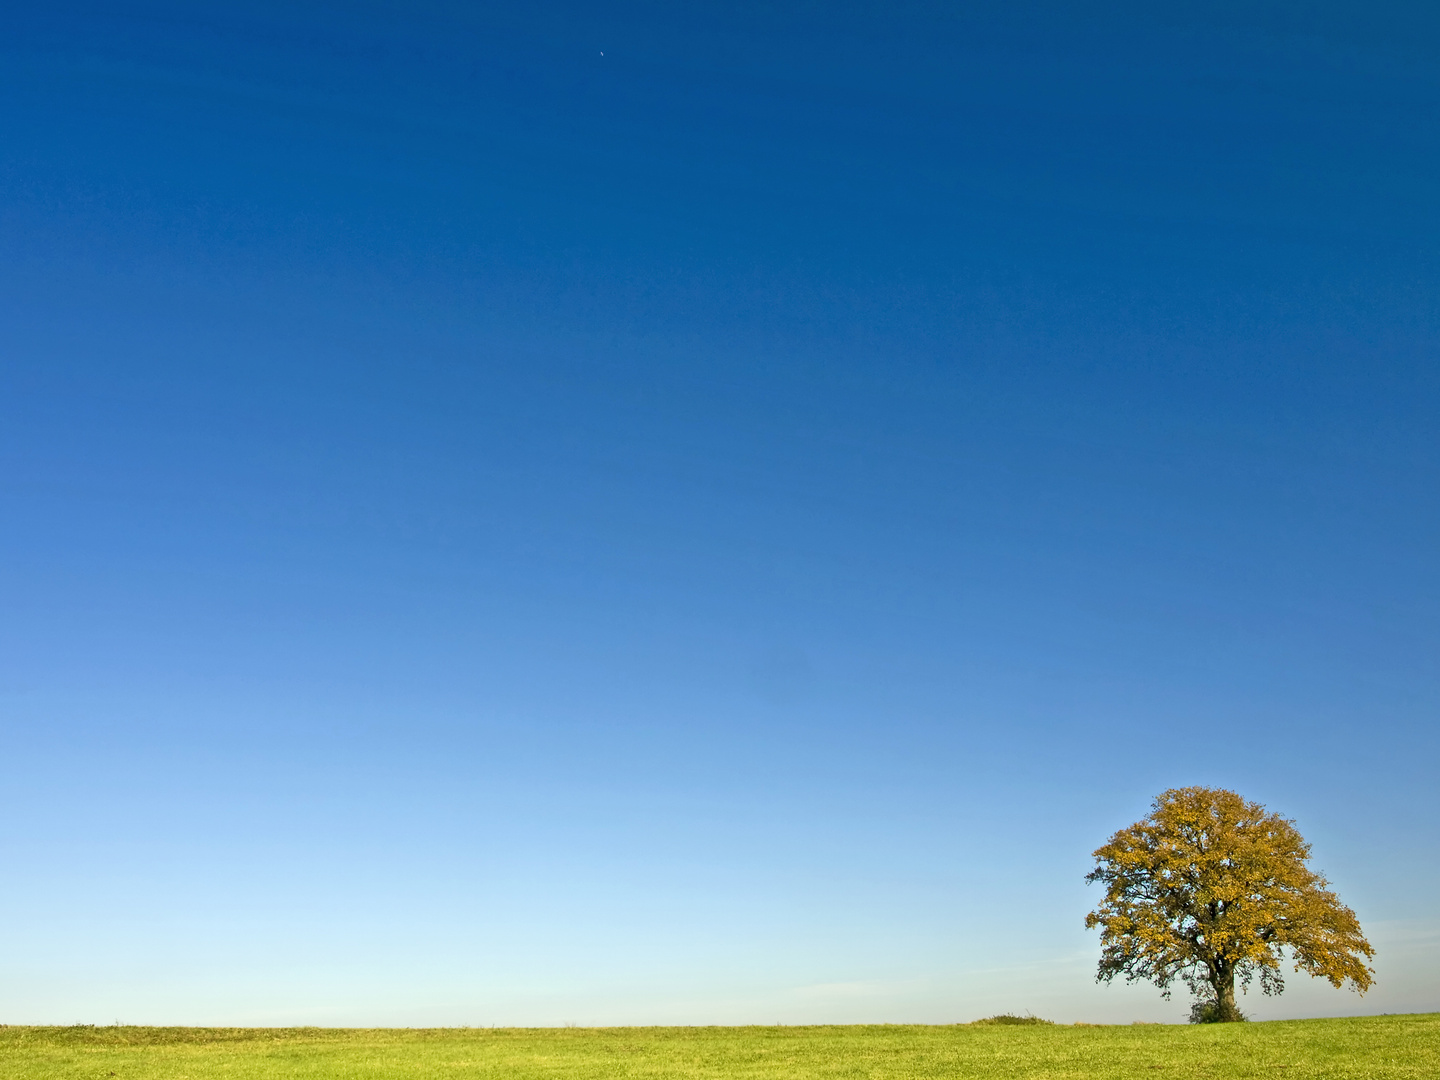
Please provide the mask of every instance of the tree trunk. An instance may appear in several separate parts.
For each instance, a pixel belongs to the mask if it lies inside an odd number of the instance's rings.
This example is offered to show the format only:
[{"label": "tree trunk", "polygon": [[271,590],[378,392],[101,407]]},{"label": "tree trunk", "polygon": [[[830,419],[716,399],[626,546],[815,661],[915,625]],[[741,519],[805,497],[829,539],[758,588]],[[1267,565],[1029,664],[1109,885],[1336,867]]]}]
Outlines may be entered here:
[{"label": "tree trunk", "polygon": [[1217,1019],[1221,1022],[1229,1022],[1240,1021],[1244,1019],[1235,1002],[1235,973],[1233,968],[1228,965],[1219,965],[1215,971],[1212,982],[1215,992],[1215,998],[1218,1014]]}]

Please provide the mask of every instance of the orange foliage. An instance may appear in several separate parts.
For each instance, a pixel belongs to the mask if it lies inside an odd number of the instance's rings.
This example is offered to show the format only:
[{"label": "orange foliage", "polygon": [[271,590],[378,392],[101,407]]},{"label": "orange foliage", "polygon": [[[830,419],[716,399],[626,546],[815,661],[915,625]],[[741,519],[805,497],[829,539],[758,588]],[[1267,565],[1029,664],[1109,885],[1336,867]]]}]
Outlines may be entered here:
[{"label": "orange foliage", "polygon": [[1362,993],[1372,985],[1373,970],[1364,963],[1374,955],[1353,911],[1342,905],[1324,877],[1307,868],[1311,848],[1292,823],[1228,790],[1192,787],[1168,790],[1155,799],[1150,816],[1117,833],[1093,854],[1098,862],[1086,881],[1104,883],[1107,895],[1086,920],[1086,927],[1102,927],[1098,980],[1151,980],[1169,997],[1169,984],[1179,978],[1219,1020],[1241,1019],[1233,997],[1237,978],[1243,990],[1257,976],[1266,995],[1283,992],[1280,964],[1287,951],[1297,971],[1325,978],[1338,988],[1346,982]]}]

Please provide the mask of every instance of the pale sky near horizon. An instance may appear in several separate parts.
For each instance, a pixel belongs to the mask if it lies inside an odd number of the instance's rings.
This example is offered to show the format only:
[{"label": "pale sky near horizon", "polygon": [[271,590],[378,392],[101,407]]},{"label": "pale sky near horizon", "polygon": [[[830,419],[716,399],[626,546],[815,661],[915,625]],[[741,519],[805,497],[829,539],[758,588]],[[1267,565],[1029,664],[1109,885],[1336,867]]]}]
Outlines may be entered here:
[{"label": "pale sky near horizon", "polygon": [[1088,854],[1172,785],[1226,785],[1293,819],[1377,946],[1377,987],[1363,998],[1294,976],[1284,997],[1241,1002],[1257,1018],[1440,1010],[1440,738],[1440,332],[1440,15],[1421,4],[1004,5],[732,3],[12,5],[0,56],[0,1022],[422,1025],[954,1021],[1010,1010],[1070,1021],[1184,1020],[1184,994],[1095,984]]}]

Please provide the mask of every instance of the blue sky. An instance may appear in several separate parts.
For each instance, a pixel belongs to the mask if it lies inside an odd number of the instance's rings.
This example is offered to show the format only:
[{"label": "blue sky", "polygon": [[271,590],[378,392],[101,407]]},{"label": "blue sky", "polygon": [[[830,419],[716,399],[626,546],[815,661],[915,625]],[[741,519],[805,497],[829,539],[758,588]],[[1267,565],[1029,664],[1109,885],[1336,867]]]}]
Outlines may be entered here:
[{"label": "blue sky", "polygon": [[1440,803],[1435,794],[1440,515],[1438,19],[1419,5],[1018,5],[997,14],[928,4],[540,4],[59,5],[12,12],[0,51],[0,395],[0,1015],[7,1022],[486,1024],[964,1020],[1011,1008],[1069,1020],[1184,1019],[1151,988],[1094,987],[1087,854],[1170,785],[1223,784],[1294,818],[1379,948],[1377,988],[1364,998],[1298,982],[1259,1017],[1440,1009]]}]

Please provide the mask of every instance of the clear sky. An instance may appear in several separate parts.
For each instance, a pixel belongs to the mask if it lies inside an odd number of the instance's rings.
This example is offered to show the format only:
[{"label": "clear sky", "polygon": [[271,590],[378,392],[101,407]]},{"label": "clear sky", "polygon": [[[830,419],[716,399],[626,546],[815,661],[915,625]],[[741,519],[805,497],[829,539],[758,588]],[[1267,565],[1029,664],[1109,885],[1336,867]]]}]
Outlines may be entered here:
[{"label": "clear sky", "polygon": [[1023,1009],[1061,1020],[1184,1019],[1151,988],[1095,987],[1088,853],[1171,785],[1222,784],[1294,818],[1378,947],[1376,990],[1362,999],[1296,978],[1284,998],[1241,1003],[1259,1017],[1440,1009],[1440,365],[1440,25],[1434,4],[689,3],[8,5],[0,58],[0,1021],[490,1024],[960,1020]]}]

